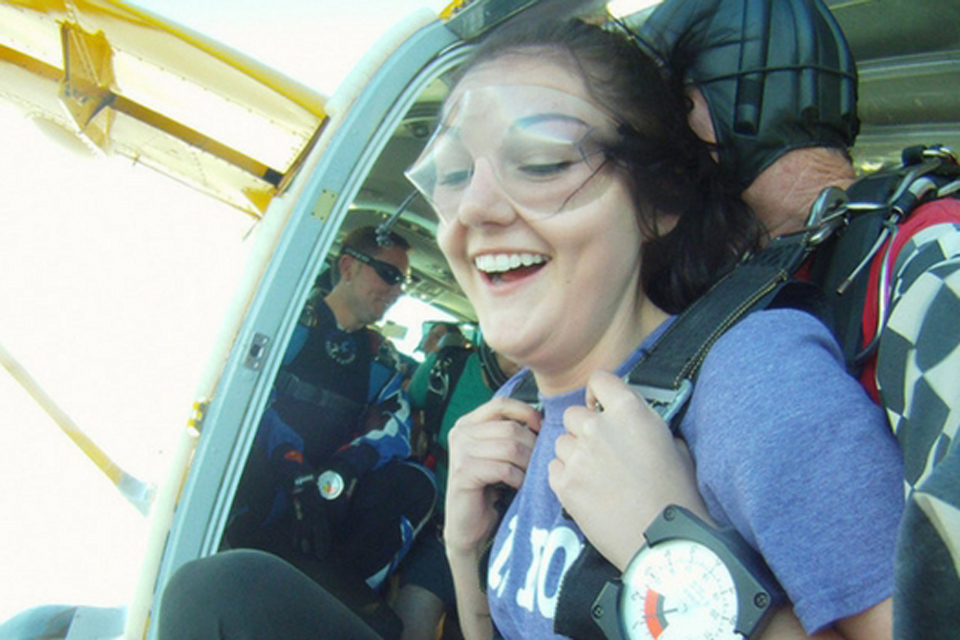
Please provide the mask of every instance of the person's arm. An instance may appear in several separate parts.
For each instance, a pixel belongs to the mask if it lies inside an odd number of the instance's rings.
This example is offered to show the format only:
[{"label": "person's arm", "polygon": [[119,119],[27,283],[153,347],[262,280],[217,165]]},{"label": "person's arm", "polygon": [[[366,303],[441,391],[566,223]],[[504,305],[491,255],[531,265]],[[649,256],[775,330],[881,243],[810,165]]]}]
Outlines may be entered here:
[{"label": "person's arm", "polygon": [[956,379],[960,371],[960,343],[956,331],[957,309],[960,304],[960,202],[947,198],[925,205],[914,213],[945,220],[952,218],[958,222],[936,224],[910,237],[900,252],[893,270],[891,311],[880,337],[875,376],[891,426],[898,437],[906,464],[905,482],[920,492],[910,492],[900,533],[898,563],[911,568],[898,574],[898,625],[906,629],[922,624],[928,636],[956,628],[956,602],[941,601],[934,605],[917,593],[950,589],[957,581],[956,571],[945,571],[941,554],[960,543],[960,531],[953,527],[930,527],[917,498],[936,485],[935,498],[956,504],[960,486],[947,480],[958,454],[956,444],[945,454],[944,448],[951,418],[957,410]]},{"label": "person's arm", "polygon": [[523,481],[540,423],[540,415],[529,405],[506,398],[497,398],[460,418],[450,433],[449,472],[445,507],[444,542],[454,581],[460,625],[467,640],[489,640],[494,632],[486,596],[481,589],[480,562],[495,533],[500,517],[497,505],[502,485],[518,489]]},{"label": "person's arm", "polygon": [[[892,427],[900,440],[905,456],[914,468],[924,470],[921,476],[906,479],[914,487],[934,469],[939,436],[944,433],[951,411],[930,411],[931,402],[940,402],[950,408],[949,382],[937,383],[938,372],[960,373],[960,342],[955,333],[956,310],[960,303],[960,203],[950,198],[927,205],[919,211],[931,216],[947,217],[951,214],[958,222],[951,224],[939,224],[923,230],[904,245],[893,268],[891,311],[881,334],[877,358],[876,377],[877,385],[888,401],[885,406]],[[917,393],[925,377],[926,394]]]},{"label": "person's arm", "polygon": [[[361,475],[370,470],[378,468],[394,459],[405,459],[411,455],[412,416],[409,398],[402,386],[402,373],[397,370],[391,370],[379,363],[374,363],[371,367],[380,369],[380,374],[387,380],[374,388],[375,395],[367,412],[361,435],[337,452],[336,457],[346,461],[352,466],[356,473]],[[375,380],[376,376],[372,371],[371,380]]]},{"label": "person's arm", "polygon": [[[814,637],[891,637],[889,607],[884,601],[892,584],[892,571],[884,570],[881,550],[888,553],[891,570],[898,509],[900,467],[895,445],[885,435],[883,421],[854,381],[841,370],[837,351],[823,346],[829,336],[821,326],[801,345],[787,335],[758,363],[752,352],[732,376],[734,360],[726,357],[721,371],[707,371],[706,382],[702,376],[696,392],[707,392],[690,411],[698,423],[699,455],[707,460],[707,491],[712,500],[711,513],[733,522],[755,547],[760,546],[775,572],[786,565],[786,579],[802,597],[825,598],[836,578],[861,592],[866,611],[833,621],[833,628]],[[693,469],[662,423],[621,381],[608,374],[595,374],[590,382],[591,394],[601,402],[603,413],[584,408],[570,409],[565,417],[568,434],[557,440],[557,459],[550,468],[552,488],[593,545],[621,570],[643,543],[642,532],[660,509],[671,501],[705,516]],[[807,637],[789,607],[779,612],[764,638]],[[858,531],[856,523],[846,520],[853,514],[855,521],[868,521],[873,541],[868,553],[855,538],[828,533],[835,530]],[[737,355],[756,348],[756,331],[749,331],[722,348]],[[823,561],[797,573],[797,555],[790,547],[823,554]],[[784,326],[804,325],[805,315],[790,311]],[[799,349],[813,352],[813,360],[792,362],[791,355]],[[765,317],[766,333],[783,328],[775,315]],[[867,598],[880,594],[873,607]],[[772,384],[782,395],[766,391]],[[816,524],[830,521],[835,529]]]},{"label": "person's arm", "polygon": [[[588,383],[588,404],[599,403],[604,411],[583,407],[571,408],[564,417],[568,433],[557,440],[557,458],[550,464],[550,482],[565,508],[578,523],[596,548],[621,571],[644,543],[643,532],[656,515],[669,503],[685,506],[707,522],[714,524],[696,488],[695,470],[684,442],[672,437],[665,423],[617,377],[607,372],[595,372]],[[808,636],[790,606],[781,607],[772,617],[760,640],[862,640],[888,638],[892,635],[891,603],[889,599],[862,613],[838,621],[834,628]]]},{"label": "person's arm", "polygon": [[462,633],[466,640],[488,640],[493,637],[493,625],[486,596],[479,588],[479,566],[480,556],[469,551],[457,552],[448,547],[447,556],[449,562],[455,588],[457,612]]}]

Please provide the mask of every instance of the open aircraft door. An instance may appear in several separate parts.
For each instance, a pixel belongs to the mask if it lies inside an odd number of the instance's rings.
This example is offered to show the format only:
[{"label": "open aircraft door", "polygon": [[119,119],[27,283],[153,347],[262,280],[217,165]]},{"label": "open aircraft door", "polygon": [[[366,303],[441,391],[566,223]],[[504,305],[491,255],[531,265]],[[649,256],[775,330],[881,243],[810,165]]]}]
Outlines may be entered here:
[{"label": "open aircraft door", "polygon": [[[366,59],[326,105],[332,117],[290,191],[291,195],[275,199],[262,224],[277,224],[277,234],[261,234],[263,269],[217,387],[196,426],[201,434],[159,564],[155,582],[142,588],[146,600],[132,607],[130,634],[136,631],[134,617],[150,608],[155,620],[163,587],[176,569],[187,561],[217,552],[244,465],[289,340],[309,293],[342,231],[366,224],[385,224],[397,229],[412,242],[412,281],[407,293],[466,318],[473,314],[460,297],[446,295],[455,285],[435,244],[436,219],[425,202],[411,202],[412,189],[401,172],[415,159],[433,128],[446,88],[440,77],[462,60],[467,50],[466,41],[527,3],[479,3],[440,19],[428,13],[414,15],[408,23],[400,25]],[[146,637],[154,638],[157,630],[150,625]]]}]

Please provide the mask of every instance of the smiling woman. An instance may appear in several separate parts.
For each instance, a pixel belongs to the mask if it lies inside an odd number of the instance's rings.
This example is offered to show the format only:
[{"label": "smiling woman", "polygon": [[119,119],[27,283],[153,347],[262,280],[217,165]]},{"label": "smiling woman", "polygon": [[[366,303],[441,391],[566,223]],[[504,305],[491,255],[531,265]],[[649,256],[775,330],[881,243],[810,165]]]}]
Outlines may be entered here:
[{"label": "smiling woman", "polygon": [[[681,426],[702,473],[693,484],[683,455],[657,417],[601,369],[623,373],[671,323],[671,319],[753,244],[753,220],[731,202],[705,148],[686,130],[683,102],[646,59],[605,44],[576,63],[550,39],[471,57],[488,33],[493,43],[512,17],[570,10],[585,3],[517,0],[455,2],[439,16],[423,11],[372,47],[374,36],[412,7],[401,2],[276,1],[143,0],[148,5],[329,95],[322,127],[309,129],[303,155],[281,134],[232,136],[244,156],[298,157],[300,163],[261,162],[257,188],[233,190],[252,218],[204,200],[181,198],[183,187],[106,159],[73,183],[70,166],[46,156],[41,142],[8,134],[2,174],[15,181],[4,202],[0,284],[0,338],[124,469],[153,482],[158,448],[170,452],[173,431],[183,433],[178,458],[154,508],[151,541],[122,577],[102,573],[98,550],[130,541],[127,511],[111,528],[88,507],[96,472],[80,473],[50,440],[23,438],[29,419],[3,412],[20,428],[3,430],[4,473],[32,480],[28,489],[4,492],[4,510],[31,524],[3,547],[20,576],[2,582],[14,609],[45,601],[130,603],[127,635],[154,639],[170,611],[161,599],[181,567],[228,556],[235,498],[283,379],[279,374],[328,267],[350,232],[362,226],[397,232],[411,242],[409,267],[374,245],[342,258],[342,264],[382,295],[384,308],[406,287],[397,309],[415,300],[436,318],[481,322],[490,342],[532,370],[546,413],[501,397],[464,420],[453,441],[448,533],[468,628],[475,612],[486,625],[486,600],[476,595],[476,550],[490,542],[494,558],[485,577],[498,627],[508,636],[549,635],[561,571],[588,541],[621,567],[642,539],[644,523],[667,499],[688,504],[729,524],[764,551],[810,630],[850,612],[830,609],[833,581],[864,575],[878,587],[857,601],[866,608],[883,598],[892,514],[900,491],[891,444],[861,395],[841,375],[832,339],[815,320],[792,308],[756,314],[715,343]],[[891,30],[861,11],[890,6],[882,0],[837,4],[868,63],[904,43],[941,54],[922,67],[947,87],[956,85],[942,53],[956,48],[956,32],[914,17],[949,0],[916,0]],[[64,51],[98,53],[88,58],[109,67],[98,21],[84,22],[82,7],[121,7],[116,0],[76,0],[64,20],[41,19],[49,37],[40,68],[47,102],[57,113]],[[204,141],[238,133],[231,121],[206,117],[204,83],[176,108],[194,134],[177,153],[155,154],[188,169]],[[93,89],[103,110],[74,104],[87,117],[110,119],[127,76],[100,77],[96,66],[79,74],[63,93]],[[63,16],[62,5],[38,0],[0,0],[2,41],[16,41],[34,5]],[[326,470],[289,488],[334,493],[350,484],[345,470]],[[495,538],[490,497],[522,478],[524,484]],[[90,560],[75,591],[52,591],[71,580],[53,580],[75,556]],[[221,52],[193,31],[175,29],[135,43],[161,53],[169,33]],[[911,92],[875,89],[894,77],[884,62],[862,85],[884,100]],[[356,353],[346,341],[316,340],[316,351],[345,361]],[[876,143],[906,139],[873,119],[861,139]],[[816,545],[822,563],[797,561],[793,536]],[[238,93],[228,112],[257,112],[259,92]],[[23,76],[23,58],[0,48],[1,72]],[[644,22],[642,14],[605,24],[606,39]],[[174,72],[147,82],[169,99],[178,85]],[[378,338],[377,360],[392,372],[398,353]],[[99,540],[78,550],[81,518]],[[836,547],[815,533],[850,526]],[[357,429],[376,432],[384,413],[375,411]],[[228,58],[259,75],[265,69],[232,52]],[[252,580],[236,580],[240,598],[256,595]],[[387,412],[407,422],[401,393]],[[273,583],[280,614],[292,598]],[[137,589],[129,585],[140,555],[145,559]],[[126,53],[114,59],[121,71],[138,62]],[[361,52],[366,60],[334,91]],[[929,120],[931,111],[919,104],[908,112]],[[855,153],[886,158],[868,143]],[[606,21],[587,3],[591,26]],[[195,173],[223,169],[215,158]],[[2,83],[4,98],[24,86]],[[122,596],[94,596],[101,585]],[[925,27],[899,37],[915,21]],[[211,601],[192,597],[209,614]],[[631,64],[613,67],[622,53]]]}]

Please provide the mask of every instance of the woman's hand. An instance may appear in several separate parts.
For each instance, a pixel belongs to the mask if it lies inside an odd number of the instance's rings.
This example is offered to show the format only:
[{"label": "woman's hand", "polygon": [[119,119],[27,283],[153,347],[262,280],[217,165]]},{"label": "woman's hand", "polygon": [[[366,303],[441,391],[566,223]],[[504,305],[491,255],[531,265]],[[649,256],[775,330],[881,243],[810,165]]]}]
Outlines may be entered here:
[{"label": "woman's hand", "polygon": [[472,640],[489,638],[494,634],[487,600],[479,585],[479,563],[484,546],[494,533],[499,517],[496,502],[500,497],[503,484],[518,490],[523,481],[540,425],[541,415],[527,404],[507,398],[496,398],[458,419],[449,436],[449,468],[444,518],[444,542],[454,582],[461,629],[465,638]]},{"label": "woman's hand", "polygon": [[496,398],[458,419],[449,436],[449,474],[446,493],[444,538],[449,553],[475,553],[491,536],[499,516],[495,506],[503,484],[518,490],[523,481],[540,425],[541,415],[528,404],[507,398]]},{"label": "woman's hand", "polygon": [[566,432],[556,441],[556,458],[549,464],[549,482],[561,503],[599,552],[622,570],[644,542],[643,532],[664,507],[671,503],[686,507],[705,518],[709,516],[698,493],[692,460],[683,442],[674,438],[662,418],[619,378],[609,372],[596,371],[587,382],[587,407],[572,407],[563,415]]}]

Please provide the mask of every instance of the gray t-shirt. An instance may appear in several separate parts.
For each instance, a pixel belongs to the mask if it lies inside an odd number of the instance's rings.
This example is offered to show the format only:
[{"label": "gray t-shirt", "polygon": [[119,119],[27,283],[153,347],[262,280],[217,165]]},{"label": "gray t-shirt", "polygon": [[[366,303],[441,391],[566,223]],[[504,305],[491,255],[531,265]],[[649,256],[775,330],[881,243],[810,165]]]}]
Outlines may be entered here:
[{"label": "gray t-shirt", "polygon": [[[760,311],[749,316],[719,339],[704,363],[681,429],[697,462],[699,485],[713,517],[722,524],[732,524],[761,551],[789,595],[808,633],[881,602],[892,593],[895,538],[903,504],[901,455],[880,410],[871,403],[857,382],[845,373],[836,344],[827,329],[813,317],[794,309]],[[544,420],[523,486],[506,513],[495,540],[488,572],[488,595],[495,625],[505,638],[550,638],[561,579],[583,547],[583,536],[576,524],[563,516],[561,505],[548,485],[547,465],[554,456],[556,438],[565,431],[561,419],[566,407],[584,403],[584,390],[544,398]],[[663,330],[659,328],[617,370],[624,376]],[[514,377],[499,393],[508,395],[518,380]]]}]

